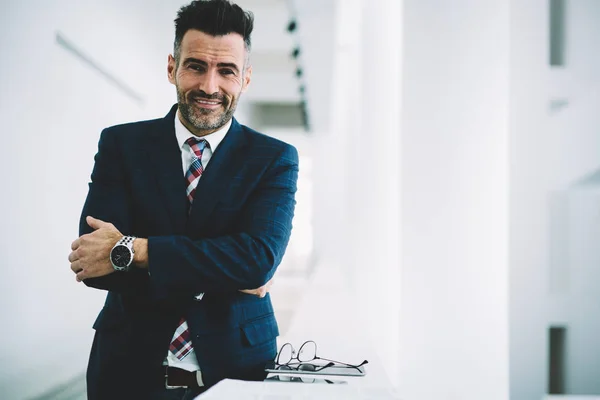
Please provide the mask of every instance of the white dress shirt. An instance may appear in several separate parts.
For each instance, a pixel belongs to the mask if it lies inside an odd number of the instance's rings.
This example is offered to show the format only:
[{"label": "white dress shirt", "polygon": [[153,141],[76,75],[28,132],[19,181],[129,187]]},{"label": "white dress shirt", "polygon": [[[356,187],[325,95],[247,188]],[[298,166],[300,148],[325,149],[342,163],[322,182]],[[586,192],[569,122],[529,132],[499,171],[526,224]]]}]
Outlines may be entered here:
[{"label": "white dress shirt", "polygon": [[[181,153],[183,175],[184,177],[192,162],[196,158],[190,147],[185,143],[188,138],[193,137],[199,138],[194,135],[181,123],[179,110],[175,118],[175,132]],[[208,142],[209,146],[203,151],[202,155],[201,164],[205,170],[214,152],[222,141],[227,133],[232,123],[231,120],[219,130],[211,134],[201,137]],[[180,360],[168,350],[166,360],[167,365],[191,371],[197,371],[200,369],[196,358],[193,347],[183,360]],[[196,297],[197,300],[202,300],[203,292]],[[200,373],[198,375],[199,383],[202,385]]]}]

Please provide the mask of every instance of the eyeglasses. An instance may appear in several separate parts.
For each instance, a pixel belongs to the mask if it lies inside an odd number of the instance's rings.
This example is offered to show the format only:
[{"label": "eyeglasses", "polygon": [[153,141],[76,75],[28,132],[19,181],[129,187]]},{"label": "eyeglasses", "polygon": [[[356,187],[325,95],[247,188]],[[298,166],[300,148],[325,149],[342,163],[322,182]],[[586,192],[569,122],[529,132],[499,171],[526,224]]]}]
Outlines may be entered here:
[{"label": "eyeglasses", "polygon": [[266,378],[265,381],[289,382],[310,383],[337,384],[347,384],[346,381],[326,379],[324,378],[316,378],[304,376],[298,376],[277,375]]},{"label": "eyeglasses", "polygon": [[[334,366],[338,364],[345,366],[349,368],[358,368],[368,363],[367,359],[357,365],[349,364],[316,356],[317,346],[316,342],[310,340],[303,343],[298,352],[293,347],[290,343],[285,343],[281,348],[276,357],[275,361],[279,370],[293,370],[313,372],[320,371],[326,368]],[[328,361],[328,363],[324,365],[319,365],[311,364],[310,361],[319,360]],[[292,360],[297,360],[297,363],[293,363]]]}]

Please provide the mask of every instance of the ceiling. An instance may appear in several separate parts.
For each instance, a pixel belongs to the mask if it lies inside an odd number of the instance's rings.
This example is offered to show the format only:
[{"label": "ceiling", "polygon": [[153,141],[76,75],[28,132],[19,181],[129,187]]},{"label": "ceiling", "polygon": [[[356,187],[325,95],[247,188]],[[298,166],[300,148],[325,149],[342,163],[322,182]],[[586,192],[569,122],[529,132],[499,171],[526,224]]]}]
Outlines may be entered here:
[{"label": "ceiling", "polygon": [[[253,65],[253,77],[251,89],[245,94],[247,102],[285,105],[295,104],[302,108],[306,115],[308,127],[312,131],[325,129],[328,123],[329,97],[333,62],[333,43],[335,0],[233,0],[241,7],[254,13],[255,23],[251,61]],[[289,25],[294,20],[296,28],[290,32]],[[292,54],[295,48],[300,52],[295,58]]]},{"label": "ceiling", "polygon": [[298,64],[291,54],[298,41],[297,35],[288,32],[287,27],[292,17],[288,0],[237,0],[236,3],[242,8],[253,12],[255,19],[254,31],[252,37],[252,46],[251,60],[253,67],[252,87],[245,96],[247,100],[273,103],[276,102],[299,103],[301,99],[298,79],[295,73]]}]

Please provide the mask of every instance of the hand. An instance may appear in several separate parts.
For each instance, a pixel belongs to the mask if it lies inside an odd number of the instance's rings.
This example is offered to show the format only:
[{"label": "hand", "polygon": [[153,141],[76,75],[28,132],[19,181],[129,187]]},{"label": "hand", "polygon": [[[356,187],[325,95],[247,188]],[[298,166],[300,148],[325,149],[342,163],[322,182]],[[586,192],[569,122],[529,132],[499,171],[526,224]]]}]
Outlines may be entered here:
[{"label": "hand", "polygon": [[270,291],[270,287],[271,287],[273,283],[273,279],[271,279],[264,285],[259,288],[255,289],[248,289],[240,290],[240,292],[248,294],[255,295],[261,298],[265,297],[268,292]]},{"label": "hand", "polygon": [[90,227],[94,229],[93,233],[83,235],[74,241],[71,246],[72,251],[68,257],[72,270],[76,275],[76,280],[80,282],[85,279],[90,278],[104,276],[114,272],[114,269],[110,260],[110,253],[114,245],[124,236],[114,226],[113,224],[88,216],[86,221]]}]

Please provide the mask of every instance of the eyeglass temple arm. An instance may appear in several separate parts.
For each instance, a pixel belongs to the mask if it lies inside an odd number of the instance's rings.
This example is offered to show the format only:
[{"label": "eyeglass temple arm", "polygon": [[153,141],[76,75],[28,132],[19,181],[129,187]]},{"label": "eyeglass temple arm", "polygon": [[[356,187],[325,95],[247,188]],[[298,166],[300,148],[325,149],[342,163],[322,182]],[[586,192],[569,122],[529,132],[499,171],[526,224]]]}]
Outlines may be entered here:
[{"label": "eyeglass temple arm", "polygon": [[354,365],[341,362],[333,360],[320,357],[314,357],[317,359],[333,362],[339,364],[346,365],[346,366],[358,369],[359,367],[368,363],[368,362],[369,361],[365,360],[361,363],[357,365]]}]

